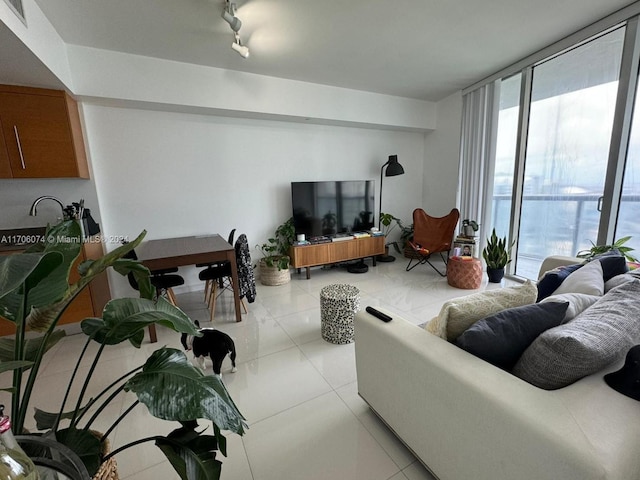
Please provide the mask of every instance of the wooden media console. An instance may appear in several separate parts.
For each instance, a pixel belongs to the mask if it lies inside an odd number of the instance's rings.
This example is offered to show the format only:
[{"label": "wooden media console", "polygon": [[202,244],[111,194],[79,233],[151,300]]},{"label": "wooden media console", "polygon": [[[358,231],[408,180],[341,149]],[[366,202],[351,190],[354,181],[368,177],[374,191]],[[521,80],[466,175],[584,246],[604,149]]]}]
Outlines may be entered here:
[{"label": "wooden media console", "polygon": [[290,250],[291,266],[298,269],[306,268],[306,278],[310,279],[310,268],[314,266],[318,266],[371,257],[373,258],[373,265],[376,266],[376,256],[385,254],[384,236],[377,236],[375,237],[356,238],[343,241],[296,246],[292,246]]}]

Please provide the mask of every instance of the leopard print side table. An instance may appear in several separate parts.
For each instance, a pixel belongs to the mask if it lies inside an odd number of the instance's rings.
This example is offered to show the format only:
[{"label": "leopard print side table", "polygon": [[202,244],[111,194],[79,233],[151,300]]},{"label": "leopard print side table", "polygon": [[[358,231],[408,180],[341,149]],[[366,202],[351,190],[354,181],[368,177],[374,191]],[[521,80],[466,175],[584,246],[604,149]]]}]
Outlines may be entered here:
[{"label": "leopard print side table", "polygon": [[353,342],[354,332],[354,317],[360,306],[360,302],[359,289],[353,286],[345,284],[332,284],[322,288],[320,294],[321,316],[321,331],[323,339],[331,343],[338,344],[347,344]]}]

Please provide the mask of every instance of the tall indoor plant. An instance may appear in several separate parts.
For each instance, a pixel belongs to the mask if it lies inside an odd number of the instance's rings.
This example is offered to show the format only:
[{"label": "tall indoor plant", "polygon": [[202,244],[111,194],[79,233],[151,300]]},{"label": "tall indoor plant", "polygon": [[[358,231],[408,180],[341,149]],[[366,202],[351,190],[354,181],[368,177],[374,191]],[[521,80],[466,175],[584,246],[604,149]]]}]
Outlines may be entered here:
[{"label": "tall indoor plant", "polygon": [[[155,292],[150,283],[148,271],[139,261],[121,258],[142,241],[145,231],[133,241],[116,249],[99,259],[85,261],[79,267],[80,279],[69,286],[69,271],[81,248],[80,225],[74,220],[68,220],[48,230],[44,242],[33,246],[23,253],[0,257],[0,320],[14,323],[16,328],[15,338],[0,338],[0,371],[14,370],[12,385],[2,389],[11,393],[11,412],[14,433],[23,433],[28,406],[46,352],[65,335],[64,330],[55,330],[59,319],[73,300],[95,277],[111,267],[123,275],[133,272],[140,286],[140,298],[122,298],[111,300],[104,308],[102,318],[89,318],[82,320],[81,327],[86,339],[86,345],[78,359],[61,405],[45,405],[47,411],[36,409],[37,428],[77,453],[93,476],[101,464],[120,451],[143,442],[154,441],[163,452],[182,479],[219,478],[222,464],[216,457],[216,449],[226,456],[226,442],[220,430],[229,430],[242,435],[246,424],[220,380],[214,376],[206,376],[189,362],[182,351],[164,347],[153,352],[144,364],[126,373],[95,397],[87,399],[86,394],[97,364],[106,346],[128,341],[136,348],[140,348],[146,326],[157,323],[179,332],[197,335],[193,322],[180,310],[162,298],[154,298]],[[105,456],[102,446],[112,431],[138,403],[142,403],[159,419],[182,422],[182,427],[164,436],[154,436],[141,439],[124,446]],[[134,392],[138,399],[104,434],[96,436],[90,429],[102,411],[124,391]],[[92,341],[100,344],[88,372],[83,379],[79,367]],[[196,430],[198,418],[213,422],[213,435],[202,435],[204,429]],[[70,392],[74,380],[82,383],[81,391],[72,403]],[[38,336],[26,335],[28,329],[42,333]]]},{"label": "tall indoor plant", "polygon": [[290,260],[289,251],[295,239],[295,228],[292,217],[286,221],[277,227],[273,237],[268,238],[259,248],[263,256],[259,263],[260,269],[260,278],[262,284],[269,285],[280,285],[290,281]]},{"label": "tall indoor plant", "polygon": [[502,279],[504,275],[504,269],[511,261],[511,250],[515,242],[507,247],[507,241],[506,237],[498,238],[495,228],[492,231],[491,237],[487,238],[487,241],[482,253],[484,259],[486,263],[487,271],[489,282],[495,283],[499,283]]},{"label": "tall indoor plant", "polygon": [[388,247],[392,245],[398,253],[402,253],[397,241],[388,241],[390,233],[398,226],[402,231],[403,227],[402,220],[392,214],[380,212],[380,222],[385,239],[385,254],[377,257],[377,261],[388,262],[395,261],[395,257],[388,254]]}]

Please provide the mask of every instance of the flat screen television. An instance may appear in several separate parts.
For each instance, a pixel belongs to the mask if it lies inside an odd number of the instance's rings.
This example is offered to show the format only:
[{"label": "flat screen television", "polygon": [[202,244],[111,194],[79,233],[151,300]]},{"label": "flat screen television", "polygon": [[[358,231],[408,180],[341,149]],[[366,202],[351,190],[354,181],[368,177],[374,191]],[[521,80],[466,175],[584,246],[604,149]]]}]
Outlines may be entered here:
[{"label": "flat screen television", "polygon": [[296,234],[305,234],[307,239],[319,236],[334,236],[338,234],[369,230],[375,225],[375,180],[355,181],[291,182],[293,216]]}]

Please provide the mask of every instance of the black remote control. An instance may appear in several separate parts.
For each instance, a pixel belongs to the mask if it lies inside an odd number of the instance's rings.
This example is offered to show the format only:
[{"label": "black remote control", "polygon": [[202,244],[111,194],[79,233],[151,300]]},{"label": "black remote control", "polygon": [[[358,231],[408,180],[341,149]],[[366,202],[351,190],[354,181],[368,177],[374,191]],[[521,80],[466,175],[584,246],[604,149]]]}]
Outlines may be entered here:
[{"label": "black remote control", "polygon": [[384,322],[390,322],[393,318],[377,310],[370,306],[366,306],[366,311],[372,315],[373,315],[378,318]]}]

